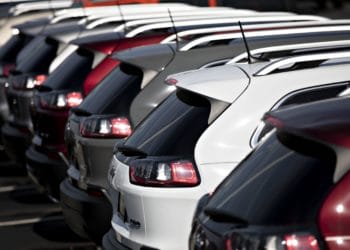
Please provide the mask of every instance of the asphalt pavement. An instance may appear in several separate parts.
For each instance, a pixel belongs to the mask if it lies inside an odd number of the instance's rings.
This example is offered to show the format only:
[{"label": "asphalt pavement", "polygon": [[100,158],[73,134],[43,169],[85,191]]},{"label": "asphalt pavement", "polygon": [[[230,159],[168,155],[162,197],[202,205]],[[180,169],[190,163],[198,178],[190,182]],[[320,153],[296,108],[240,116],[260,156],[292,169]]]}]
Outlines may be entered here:
[{"label": "asphalt pavement", "polygon": [[5,250],[97,250],[96,244],[80,238],[71,231],[64,221],[61,210],[60,205],[49,200],[45,195],[38,192],[35,187],[27,177],[21,173],[20,169],[4,162],[0,166],[0,249]]}]

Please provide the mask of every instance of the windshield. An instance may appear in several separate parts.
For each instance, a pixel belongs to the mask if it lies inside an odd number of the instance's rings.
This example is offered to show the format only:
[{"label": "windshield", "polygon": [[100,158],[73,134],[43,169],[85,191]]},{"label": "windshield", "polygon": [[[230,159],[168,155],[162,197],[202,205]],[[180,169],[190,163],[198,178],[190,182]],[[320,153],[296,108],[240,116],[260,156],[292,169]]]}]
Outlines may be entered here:
[{"label": "windshield", "polygon": [[320,203],[333,184],[332,180],[335,167],[335,156],[332,150],[318,144],[288,135],[279,135],[273,134],[235,169],[216,190],[207,207],[208,211],[214,211],[234,217],[255,225],[286,225],[305,224],[315,221]]}]

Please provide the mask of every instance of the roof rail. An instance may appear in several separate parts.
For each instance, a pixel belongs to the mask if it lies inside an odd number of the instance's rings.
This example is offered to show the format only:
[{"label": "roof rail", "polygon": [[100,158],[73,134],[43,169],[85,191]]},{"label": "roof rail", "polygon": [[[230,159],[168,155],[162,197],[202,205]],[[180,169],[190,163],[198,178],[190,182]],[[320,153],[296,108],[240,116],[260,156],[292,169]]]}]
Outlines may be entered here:
[{"label": "roof rail", "polygon": [[[277,28],[289,28],[321,26],[324,27],[324,26],[345,25],[350,25],[350,20],[347,19],[343,20],[337,20],[315,21],[286,22],[280,23],[274,23],[252,24],[245,24],[245,31],[248,32],[251,30],[262,29],[262,28],[266,29]],[[234,25],[230,25],[221,27],[214,27],[186,30],[178,32],[178,37],[184,37],[194,35],[202,35],[204,34],[209,35],[210,33],[235,32],[240,32],[238,24]],[[166,43],[173,42],[176,38],[175,34],[171,34],[160,43]]]},{"label": "roof rail", "polygon": [[[251,17],[235,17],[231,18],[213,19],[209,20],[187,21],[183,21],[175,22],[176,27],[195,25],[204,25],[225,24],[235,24],[239,21],[244,23],[265,22],[284,22],[282,21],[289,22],[293,21],[322,20],[327,20],[326,18],[313,16],[303,15],[290,15],[288,16],[265,16],[259,17],[261,16]],[[142,33],[146,30],[159,29],[172,27],[173,24],[170,22],[166,22],[162,23],[158,23],[145,25],[137,28],[133,30],[126,34],[126,37],[131,37],[135,36],[140,33]]]},{"label": "roof rail", "polygon": [[[327,49],[332,50],[346,47],[350,49],[350,40],[339,40],[337,41],[314,42],[307,43],[303,43],[287,45],[283,45],[267,47],[256,49],[250,51],[251,55],[255,56],[260,54],[264,54],[276,52],[286,52],[286,54],[282,55],[279,53],[279,57],[292,56],[293,53],[304,52],[304,53],[313,52],[313,53],[327,50]],[[226,64],[232,64],[237,63],[247,58],[247,53],[245,52],[235,57]],[[270,59],[270,57],[264,57],[265,58]]]},{"label": "roof rail", "polygon": [[[139,13],[148,12],[167,11],[167,9],[171,9],[173,11],[193,10],[201,7],[189,5],[184,3],[168,3],[148,4],[129,4],[120,6],[124,14],[135,14]],[[112,14],[114,13],[118,13],[119,7],[117,6],[97,6],[99,7],[80,8],[62,9],[64,10],[55,11],[55,15],[60,15],[76,13],[83,13],[86,15],[99,14],[103,15],[103,13],[108,13]]]},{"label": "roof rail", "polygon": [[53,1],[31,2],[27,3],[20,3],[10,8],[10,12],[15,16],[17,16],[31,11],[48,10],[53,9],[68,8],[72,5],[72,1],[68,0],[55,0]]},{"label": "roof rail", "polygon": [[[284,29],[278,29],[258,31],[245,32],[245,36],[248,38],[256,37],[275,36],[288,35],[293,34],[316,33],[341,32],[350,31],[350,25],[337,25],[335,26],[331,26],[309,27],[294,28]],[[242,34],[238,30],[234,33],[225,34],[211,35],[203,37],[193,40],[180,48],[180,51],[186,51],[203,44],[214,41],[229,40],[237,39],[238,38],[242,38]]]},{"label": "roof rail", "polygon": [[[209,18],[213,18],[213,19],[217,18],[234,17],[238,16],[253,15],[250,11],[244,12],[246,11],[241,11],[237,12],[232,10],[228,11],[221,12],[215,11],[200,11],[201,9],[200,8],[190,11],[172,12],[177,21],[201,19]],[[165,22],[169,21],[169,14],[164,12],[162,13],[144,13],[136,15],[128,15],[124,16],[124,20],[130,21],[114,31],[121,31],[128,27],[137,26],[160,22]],[[114,16],[110,16],[98,19],[90,23],[87,27],[87,29],[91,29],[104,24],[108,23],[121,21],[121,16],[115,15]]]},{"label": "roof rail", "polygon": [[349,51],[345,51],[328,53],[323,53],[307,55],[293,56],[274,61],[261,69],[254,74],[254,76],[264,76],[272,74],[274,72],[280,68],[283,67],[293,64],[293,66],[298,63],[303,63],[303,64],[307,63],[329,61],[327,60],[336,59],[340,59],[349,58],[349,62],[350,60],[350,49]]},{"label": "roof rail", "polygon": [[[72,9],[68,9],[57,11],[55,11],[55,18],[51,22],[53,23],[58,22],[61,18],[65,16],[74,17],[88,17],[92,19],[92,20],[107,17],[114,17],[119,15],[119,8],[115,6],[104,6],[102,7],[76,8]],[[162,3],[157,5],[153,4],[129,4],[122,7],[122,10],[125,15],[141,15],[145,13],[151,14],[155,14],[159,12],[163,13],[167,13],[168,8],[175,12],[188,12],[193,11],[198,9],[202,9],[202,8],[194,6],[179,4],[164,4]]]},{"label": "roof rail", "polygon": [[[257,11],[249,10],[233,9],[226,7],[213,8],[209,7],[199,7],[197,8],[180,10],[176,9],[171,9],[172,13],[174,13],[174,16],[185,16],[193,14],[194,15],[199,15],[215,13],[217,15],[221,13],[233,13],[231,12],[246,14],[253,14],[251,15],[258,13]],[[125,13],[125,15],[132,17],[129,19],[137,19],[148,18],[150,14],[152,18],[157,18],[166,17],[168,16],[168,12],[164,10],[156,10],[151,12],[146,9],[143,13]],[[88,21],[93,20],[110,17],[114,17],[120,13],[115,13],[115,11],[112,12],[104,12],[94,13],[90,14],[88,18],[90,20]]]},{"label": "roof rail", "polygon": [[[237,12],[226,12],[220,13],[219,17],[217,12],[208,13],[204,15],[196,15],[196,11],[193,11],[192,14],[184,16],[174,16],[175,22],[197,20],[202,20],[213,19],[211,20],[229,18],[246,17],[251,16],[251,13],[247,13],[250,15],[247,15],[241,12],[235,13]],[[125,29],[148,24],[152,24],[165,22],[169,22],[170,16],[169,18],[169,14],[167,17],[159,18],[151,18],[138,20],[134,20],[121,25],[114,29],[114,31],[118,31],[117,32],[125,30]],[[256,13],[253,17],[260,16],[258,17],[267,15],[265,13],[261,15],[259,14],[261,13]]]}]

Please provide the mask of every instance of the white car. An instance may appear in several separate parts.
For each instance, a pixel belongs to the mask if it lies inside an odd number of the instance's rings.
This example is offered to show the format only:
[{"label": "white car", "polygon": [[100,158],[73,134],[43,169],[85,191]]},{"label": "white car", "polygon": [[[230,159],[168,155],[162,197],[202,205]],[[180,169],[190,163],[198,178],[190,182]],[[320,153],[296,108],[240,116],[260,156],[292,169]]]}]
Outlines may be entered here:
[{"label": "white car", "polygon": [[[104,238],[103,245],[106,249],[118,248],[123,249],[187,249],[192,218],[198,199],[204,194],[212,191],[244,157],[265,134],[269,132],[269,128],[259,124],[262,116],[266,111],[288,105],[303,103],[335,96],[347,90],[349,78],[348,73],[350,66],[341,61],[350,59],[349,41],[343,41],[336,51],[331,52],[328,48],[334,48],[333,44],[307,44],[282,48],[267,48],[258,52],[265,58],[273,58],[273,61],[260,61],[250,64],[245,63],[233,64],[187,72],[171,76],[167,80],[168,84],[175,84],[179,90],[168,98],[137,127],[133,134],[122,144],[116,147],[108,177],[111,187],[110,194],[113,208],[112,229]],[[284,51],[282,60],[276,57],[278,50]]]}]

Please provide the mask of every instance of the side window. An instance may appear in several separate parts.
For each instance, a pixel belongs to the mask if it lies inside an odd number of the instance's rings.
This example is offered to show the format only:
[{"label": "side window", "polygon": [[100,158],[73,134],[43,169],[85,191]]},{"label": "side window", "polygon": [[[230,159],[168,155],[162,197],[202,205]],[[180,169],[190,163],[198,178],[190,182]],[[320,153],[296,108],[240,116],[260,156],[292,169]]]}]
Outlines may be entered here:
[{"label": "side window", "polygon": [[[294,92],[284,97],[277,103],[276,103],[272,109],[273,110],[279,109],[279,108],[293,105],[297,105],[335,97],[343,92],[349,88],[350,84],[348,82],[344,83],[335,84],[319,87],[310,88]],[[263,122],[261,122],[254,133],[251,140],[251,146],[254,147],[260,141],[273,129],[271,125],[267,125]]]}]

